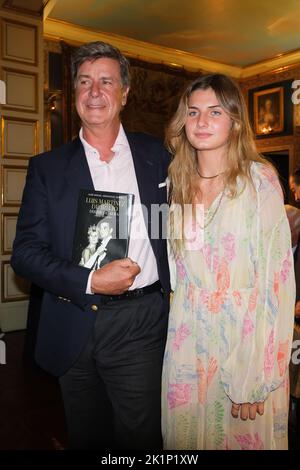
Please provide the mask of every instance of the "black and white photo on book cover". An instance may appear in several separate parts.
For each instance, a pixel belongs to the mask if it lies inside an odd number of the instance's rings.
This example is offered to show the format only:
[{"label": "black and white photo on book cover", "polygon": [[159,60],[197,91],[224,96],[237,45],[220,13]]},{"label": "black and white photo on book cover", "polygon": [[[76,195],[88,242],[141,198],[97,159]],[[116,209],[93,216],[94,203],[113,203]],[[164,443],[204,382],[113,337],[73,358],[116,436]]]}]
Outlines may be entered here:
[{"label": "black and white photo on book cover", "polygon": [[134,198],[134,194],[128,194],[103,191],[94,191],[81,189],[79,193],[77,214],[73,250],[73,259],[75,263],[93,270],[99,269],[109,262],[126,257],[128,253],[128,249],[130,233],[130,228]]}]

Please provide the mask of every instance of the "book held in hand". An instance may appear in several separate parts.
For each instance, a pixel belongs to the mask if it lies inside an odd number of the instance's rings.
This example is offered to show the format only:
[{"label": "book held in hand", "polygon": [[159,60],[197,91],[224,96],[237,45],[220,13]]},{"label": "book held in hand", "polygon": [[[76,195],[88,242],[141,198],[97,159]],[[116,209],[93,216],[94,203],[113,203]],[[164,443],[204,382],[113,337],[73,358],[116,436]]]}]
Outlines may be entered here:
[{"label": "book held in hand", "polygon": [[73,250],[73,259],[75,263],[90,269],[95,270],[114,260],[125,258],[128,253],[131,220],[133,207],[134,195],[121,193],[102,191],[97,191],[81,189],[79,193],[77,214]]}]

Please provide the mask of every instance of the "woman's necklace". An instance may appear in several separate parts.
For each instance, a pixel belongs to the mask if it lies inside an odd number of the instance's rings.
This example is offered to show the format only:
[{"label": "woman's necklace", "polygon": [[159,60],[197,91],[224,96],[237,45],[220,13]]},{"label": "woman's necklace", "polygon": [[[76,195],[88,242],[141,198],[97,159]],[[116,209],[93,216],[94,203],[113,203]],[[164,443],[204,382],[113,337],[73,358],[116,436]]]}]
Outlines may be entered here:
[{"label": "woman's necklace", "polygon": [[217,205],[214,211],[207,221],[205,222],[204,223],[202,227],[199,223],[200,230],[201,229],[205,229],[212,221],[216,215],[217,212],[220,206],[223,199],[223,198],[225,191],[225,185],[224,187],[220,197]]},{"label": "woman's necklace", "polygon": [[201,175],[198,169],[198,167],[196,167],[196,170],[200,178],[205,179],[212,179],[217,177],[225,173],[226,172],[222,172],[218,174],[211,176],[205,176]]}]

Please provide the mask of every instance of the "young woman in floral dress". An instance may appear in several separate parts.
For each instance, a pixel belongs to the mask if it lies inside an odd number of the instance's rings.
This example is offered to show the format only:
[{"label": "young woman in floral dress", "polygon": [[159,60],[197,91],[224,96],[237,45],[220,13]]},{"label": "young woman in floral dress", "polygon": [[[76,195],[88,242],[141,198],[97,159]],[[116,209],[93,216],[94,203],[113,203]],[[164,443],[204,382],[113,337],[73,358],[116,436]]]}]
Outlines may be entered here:
[{"label": "young woman in floral dress", "polygon": [[168,337],[164,361],[162,406],[164,446],[168,449],[286,449],[289,393],[288,370],[293,330],[293,316],[295,297],[294,274],[289,227],[284,206],[281,188],[275,171],[256,151],[243,97],[237,85],[228,77],[218,74],[202,76],[189,86],[183,95],[176,113],[167,131],[167,142],[174,156],[169,170],[170,230],[170,263],[173,274],[174,293],[170,315]]}]

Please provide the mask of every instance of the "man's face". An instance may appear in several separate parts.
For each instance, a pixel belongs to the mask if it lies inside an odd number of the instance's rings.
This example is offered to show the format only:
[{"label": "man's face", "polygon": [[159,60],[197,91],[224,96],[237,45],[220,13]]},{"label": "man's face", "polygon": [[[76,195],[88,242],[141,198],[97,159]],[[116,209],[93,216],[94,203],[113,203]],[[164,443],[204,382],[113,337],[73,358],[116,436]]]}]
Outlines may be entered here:
[{"label": "man's face", "polygon": [[101,239],[104,239],[110,236],[112,232],[112,228],[110,228],[110,226],[108,222],[104,222],[100,224],[99,230],[99,234]]},{"label": "man's face", "polygon": [[102,58],[92,61],[88,60],[84,62],[79,66],[75,83],[76,103],[76,108],[82,122],[82,126],[92,130],[96,128],[109,128],[115,125],[119,125],[119,115],[122,108],[126,103],[129,87],[122,87],[119,63],[115,60],[110,58]]}]

